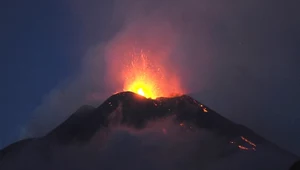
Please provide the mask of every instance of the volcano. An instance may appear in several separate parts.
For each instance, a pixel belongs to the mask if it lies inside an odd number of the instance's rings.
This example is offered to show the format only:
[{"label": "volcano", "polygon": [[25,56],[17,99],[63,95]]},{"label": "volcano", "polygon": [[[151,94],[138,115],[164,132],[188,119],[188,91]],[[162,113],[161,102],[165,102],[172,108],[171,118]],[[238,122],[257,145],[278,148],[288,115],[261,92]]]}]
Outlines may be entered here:
[{"label": "volcano", "polygon": [[162,97],[154,99],[146,98],[138,94],[130,92],[121,92],[111,96],[97,108],[87,105],[81,107],[66,120],[43,137],[22,140],[8,146],[0,151],[0,169],[101,169],[203,169],[207,170],[222,169],[234,170],[245,169],[265,170],[270,169],[289,169],[298,157],[280,148],[243,125],[237,124],[227,119],[208,107],[189,96],[185,95],[167,98]]}]

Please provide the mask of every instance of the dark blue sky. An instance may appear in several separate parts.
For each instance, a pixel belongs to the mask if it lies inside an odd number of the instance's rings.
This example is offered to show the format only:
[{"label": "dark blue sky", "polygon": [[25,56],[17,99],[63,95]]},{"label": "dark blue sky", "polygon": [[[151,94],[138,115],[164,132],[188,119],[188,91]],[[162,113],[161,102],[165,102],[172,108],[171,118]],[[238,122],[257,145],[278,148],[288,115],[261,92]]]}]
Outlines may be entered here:
[{"label": "dark blue sky", "polygon": [[83,27],[71,12],[69,6],[63,1],[53,0],[55,1],[42,1],[34,0],[24,1],[10,0],[8,1],[1,1],[1,26],[0,30],[1,38],[0,44],[1,58],[1,81],[0,90],[1,97],[0,101],[1,105],[1,118],[0,126],[1,142],[2,146],[17,139],[19,134],[20,128],[29,119],[32,112],[41,102],[44,96],[61,81],[74,72],[79,65],[79,58],[85,51],[83,45],[82,31]]},{"label": "dark blue sky", "polygon": [[[90,48],[99,44],[110,40],[119,30],[123,24],[124,16],[128,14],[131,20],[135,21],[150,13],[159,11],[158,18],[169,17],[175,29],[179,30],[181,38],[180,46],[174,53],[184,53],[186,58],[177,58],[181,68],[197,74],[191,76],[187,86],[192,92],[197,92],[201,86],[199,99],[229,118],[252,128],[272,140],[291,150],[296,147],[296,152],[300,154],[300,138],[295,136],[300,130],[299,123],[300,119],[299,112],[300,78],[299,61],[300,51],[300,18],[296,1],[283,2],[252,0],[243,1],[233,0],[229,2],[204,0],[197,2],[185,3],[185,1],[174,0],[170,6],[168,0],[143,0],[146,4],[143,8],[124,2],[134,2],[119,0],[117,8],[112,0],[54,0],[48,1],[30,0],[24,1],[18,0],[0,1],[0,17],[1,21],[0,34],[1,79],[0,90],[1,97],[0,102],[1,109],[0,116],[0,148],[18,139],[24,127],[33,119],[33,112],[40,105],[47,110],[48,119],[62,113],[52,113],[47,104],[43,105],[45,97],[54,89],[71,77],[76,77],[81,71],[82,61]],[[82,97],[85,92],[85,88],[95,88],[96,84],[88,77],[87,82],[83,87],[79,82],[72,90],[65,89],[64,93],[71,98],[75,93]],[[145,25],[154,26],[160,23],[146,17]],[[117,21],[112,19],[118,8]],[[64,99],[57,100],[72,106],[72,102],[67,103]],[[101,61],[97,69],[101,70],[104,65]],[[97,79],[105,79],[99,74],[95,74]],[[169,12],[170,7],[177,9]],[[149,40],[148,33],[144,40]],[[183,78],[190,76],[184,74]]]},{"label": "dark blue sky", "polygon": [[[0,148],[19,138],[21,129],[32,119],[32,114],[36,107],[40,105],[47,94],[54,88],[65,81],[66,79],[75,75],[80,71],[82,57],[86,54],[89,47],[108,38],[109,32],[104,33],[105,27],[111,18],[112,12],[112,1],[108,0],[102,0],[97,2],[91,1],[81,4],[77,4],[82,10],[77,12],[76,7],[72,6],[72,1],[64,0],[54,0],[48,1],[30,0],[26,1],[18,0],[6,0],[0,2],[0,12],[1,24],[0,33],[1,79],[0,91],[1,97],[0,101],[1,105],[0,128]],[[94,9],[90,10],[93,6],[89,3],[94,3]]]}]

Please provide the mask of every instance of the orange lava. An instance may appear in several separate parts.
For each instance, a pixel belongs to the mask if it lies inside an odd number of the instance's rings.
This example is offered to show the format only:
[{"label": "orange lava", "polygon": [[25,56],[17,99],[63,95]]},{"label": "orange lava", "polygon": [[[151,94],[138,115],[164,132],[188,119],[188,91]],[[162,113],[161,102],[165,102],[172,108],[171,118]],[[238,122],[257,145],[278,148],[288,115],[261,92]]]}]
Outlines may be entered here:
[{"label": "orange lava", "polygon": [[249,150],[249,148],[239,145],[238,146],[239,148],[243,150]]},{"label": "orange lava", "polygon": [[241,139],[248,143],[249,144],[255,147],[256,147],[256,144],[255,144],[249,140],[242,136],[241,135]]},{"label": "orange lava", "polygon": [[[132,59],[129,65],[127,65],[123,71],[124,83],[123,91],[131,91],[136,93],[147,98],[151,98],[154,99],[160,97],[170,97],[174,94],[174,90],[171,84],[167,84],[169,83],[165,76],[162,68],[158,66],[153,64],[148,57],[144,52],[139,52],[141,53],[131,55]],[[177,94],[181,94],[180,92],[176,91]]]}]

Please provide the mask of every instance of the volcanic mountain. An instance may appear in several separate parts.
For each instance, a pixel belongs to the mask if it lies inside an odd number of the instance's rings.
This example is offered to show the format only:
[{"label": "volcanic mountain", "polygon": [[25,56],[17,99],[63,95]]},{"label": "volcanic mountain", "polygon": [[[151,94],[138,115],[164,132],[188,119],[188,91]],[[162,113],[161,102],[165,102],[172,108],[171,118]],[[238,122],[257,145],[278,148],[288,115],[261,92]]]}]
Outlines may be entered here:
[{"label": "volcanic mountain", "polygon": [[235,123],[223,117],[205,105],[186,95],[167,98],[148,99],[132,92],[121,92],[110,97],[97,108],[90,106],[82,106],[66,120],[43,137],[23,140],[10,145],[0,151],[0,169],[109,169],[203,169],[207,170],[224,169],[232,170],[247,169],[263,170],[270,169],[287,170],[298,158],[294,155],[281,149],[246,127]]}]

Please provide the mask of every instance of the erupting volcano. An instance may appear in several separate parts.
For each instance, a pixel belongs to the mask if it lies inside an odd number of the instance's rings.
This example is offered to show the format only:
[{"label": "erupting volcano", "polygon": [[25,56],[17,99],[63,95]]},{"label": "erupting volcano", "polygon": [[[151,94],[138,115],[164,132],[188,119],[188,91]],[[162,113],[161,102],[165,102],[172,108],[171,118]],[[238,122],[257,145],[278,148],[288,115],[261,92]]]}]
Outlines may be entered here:
[{"label": "erupting volcano", "polygon": [[180,87],[179,78],[159,61],[152,59],[158,59],[160,55],[148,54],[142,52],[132,53],[124,59],[132,58],[123,63],[119,59],[110,61],[116,64],[111,67],[110,78],[115,79],[122,81],[123,92],[116,93],[108,98],[98,107],[88,106],[82,106],[66,120],[48,133],[41,137],[22,140],[8,146],[0,151],[0,169],[13,169],[17,170],[30,169],[41,169],[45,170],[60,169],[68,170],[75,169],[113,169],[129,169],[134,170],[147,169],[151,170],[162,169],[181,170],[185,169],[194,170],[198,169],[209,170],[229,169],[234,170],[245,170],[286,169],[299,158],[294,155],[284,151],[246,127],[235,123],[227,119],[197,100],[184,94]]},{"label": "erupting volcano", "polygon": [[[154,64],[149,58],[157,58],[155,57],[149,57],[145,52],[141,51],[142,52],[134,53],[130,54],[131,61],[123,68],[122,72],[124,83],[123,91],[130,91],[138,94],[148,98],[154,99],[158,97],[168,97],[177,95],[182,94],[182,90],[179,88],[171,85],[166,75],[167,69],[165,68],[159,63]],[[178,77],[175,77],[176,84],[178,84]]]}]

